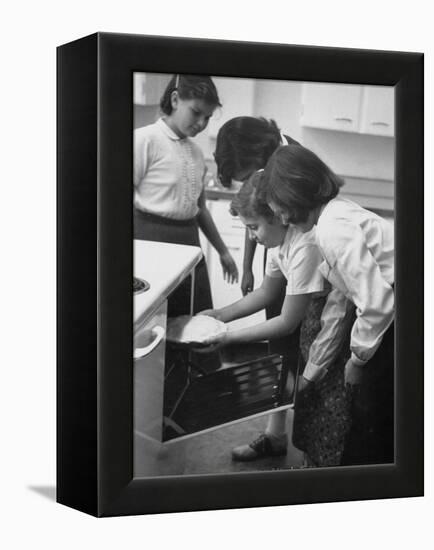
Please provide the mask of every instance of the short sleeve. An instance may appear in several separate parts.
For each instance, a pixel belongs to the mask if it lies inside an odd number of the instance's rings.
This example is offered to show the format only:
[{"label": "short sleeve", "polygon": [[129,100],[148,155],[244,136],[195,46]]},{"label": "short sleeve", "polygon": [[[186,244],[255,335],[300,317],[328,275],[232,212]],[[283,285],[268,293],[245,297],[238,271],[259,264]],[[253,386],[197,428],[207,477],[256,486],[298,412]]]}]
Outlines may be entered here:
[{"label": "short sleeve", "polygon": [[267,260],[265,270],[265,275],[266,275],[272,278],[281,278],[285,276],[282,271],[276,258],[279,248],[269,249],[267,256]]},{"label": "short sleeve", "polygon": [[288,273],[288,282],[286,290],[286,294],[293,295],[306,294],[324,291],[324,280],[318,266],[322,263],[322,256],[317,246],[313,242],[302,246],[297,246],[292,255]]}]

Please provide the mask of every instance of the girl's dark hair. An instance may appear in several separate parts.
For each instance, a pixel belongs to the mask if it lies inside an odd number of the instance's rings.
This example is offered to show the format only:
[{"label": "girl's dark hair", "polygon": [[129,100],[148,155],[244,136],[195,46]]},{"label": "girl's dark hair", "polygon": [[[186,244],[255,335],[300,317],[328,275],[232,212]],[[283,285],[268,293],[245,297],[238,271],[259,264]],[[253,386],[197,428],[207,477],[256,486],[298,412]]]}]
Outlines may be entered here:
[{"label": "girl's dark hair", "polygon": [[260,198],[268,203],[273,202],[289,213],[289,222],[295,224],[306,221],[310,211],[321,205],[325,204],[338,195],[340,187],[345,183],[313,152],[299,145],[280,146],[271,157],[264,171],[264,176],[261,180],[259,192]]},{"label": "girl's dark hair", "polygon": [[209,76],[193,75],[177,74],[172,77],[167,86],[160,101],[160,107],[162,112],[167,115],[172,114],[172,109],[171,96],[173,91],[177,91],[181,100],[196,99],[202,99],[207,102],[210,106],[216,107],[221,106],[217,90],[212,80]]},{"label": "girl's dark hair", "polygon": [[271,223],[276,218],[273,212],[266,202],[259,196],[257,191],[263,176],[263,171],[259,172],[255,172],[246,182],[244,182],[241,188],[230,204],[230,212],[233,216],[254,217],[261,216]]},{"label": "girl's dark hair", "polygon": [[240,116],[227,121],[220,129],[217,136],[216,147],[214,156],[217,164],[218,176],[223,186],[229,187],[236,174],[249,169],[257,170],[263,168],[272,154],[281,142],[281,133],[274,120],[267,120],[261,117]]}]

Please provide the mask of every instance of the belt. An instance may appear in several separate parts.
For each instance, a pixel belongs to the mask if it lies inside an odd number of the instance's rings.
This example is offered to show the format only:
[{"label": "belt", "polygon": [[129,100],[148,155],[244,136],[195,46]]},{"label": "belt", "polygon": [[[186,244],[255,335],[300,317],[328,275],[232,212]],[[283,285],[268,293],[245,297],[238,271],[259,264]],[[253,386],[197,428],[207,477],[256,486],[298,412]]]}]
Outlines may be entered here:
[{"label": "belt", "polygon": [[194,226],[197,222],[195,217],[188,219],[183,219],[179,220],[157,215],[152,213],[142,211],[136,208],[135,207],[135,212],[141,217],[150,221],[151,222],[160,223],[168,225],[179,226]]}]

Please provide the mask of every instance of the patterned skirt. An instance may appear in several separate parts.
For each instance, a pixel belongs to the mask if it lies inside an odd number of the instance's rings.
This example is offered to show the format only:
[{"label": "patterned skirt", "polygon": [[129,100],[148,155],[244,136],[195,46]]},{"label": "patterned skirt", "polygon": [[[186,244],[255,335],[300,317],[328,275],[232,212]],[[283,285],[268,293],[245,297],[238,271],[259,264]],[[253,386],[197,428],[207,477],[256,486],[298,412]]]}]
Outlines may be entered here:
[{"label": "patterned skirt", "polygon": [[[349,355],[349,330],[348,341],[344,342],[341,353],[322,380],[310,385],[306,390],[297,394],[295,402],[293,433],[293,443],[296,447],[305,452],[307,465],[313,467],[336,466],[341,464],[346,439],[351,427],[351,390],[346,390],[344,380],[344,368]],[[321,297],[312,300],[300,331],[300,375],[308,358],[310,347],[320,330],[321,326],[320,320],[326,297]]]}]

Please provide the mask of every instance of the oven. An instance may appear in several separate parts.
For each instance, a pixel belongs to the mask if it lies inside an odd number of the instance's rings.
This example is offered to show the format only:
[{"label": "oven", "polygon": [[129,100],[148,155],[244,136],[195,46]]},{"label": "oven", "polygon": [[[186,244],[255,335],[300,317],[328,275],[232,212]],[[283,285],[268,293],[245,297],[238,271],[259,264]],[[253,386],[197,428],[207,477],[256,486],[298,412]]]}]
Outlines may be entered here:
[{"label": "oven", "polygon": [[141,326],[137,327],[134,336],[133,367],[134,371],[133,378],[133,393],[134,429],[137,437],[146,437],[162,441],[162,415],[164,399],[165,357],[167,310],[167,301],[164,301],[151,315],[149,319]]},{"label": "oven", "polygon": [[[182,274],[172,274],[173,282],[163,293],[160,288],[163,270],[154,272],[160,277],[153,277],[152,269],[162,268],[155,262],[135,262],[135,274],[134,285],[134,296],[135,310],[146,311],[146,315],[136,315],[134,335],[134,431],[138,449],[146,441],[167,444],[257,416],[292,407],[296,382],[296,366],[280,355],[268,354],[266,349],[252,359],[228,364],[218,355],[218,364],[209,369],[210,355],[166,341],[167,317],[167,301],[171,294],[186,277],[191,277],[191,288],[194,284],[194,268],[200,259],[200,248],[181,270]],[[179,245],[167,245],[163,243],[136,244],[135,254],[141,253],[143,257],[151,258],[156,246],[177,246],[160,257],[169,257],[172,273],[176,262],[176,252],[186,263],[189,250],[179,251]],[[143,276],[146,269],[151,278]],[[159,290],[153,297],[152,291]],[[196,247],[182,247],[187,250]],[[145,296],[148,301],[145,309]],[[149,444],[146,451],[149,456]]]},{"label": "oven", "polygon": [[174,347],[171,343],[166,343],[166,359],[162,441],[169,442],[193,436],[231,424],[280,410],[292,407],[297,373],[297,365],[291,364],[287,358],[276,354],[268,354],[266,349],[255,358],[249,360],[226,364],[222,361],[221,366],[212,372],[207,372],[207,354]]}]

